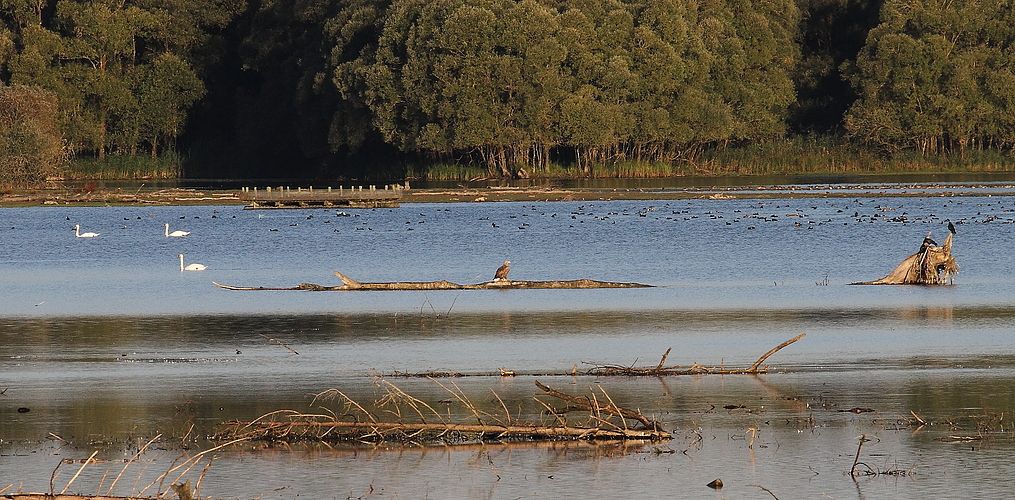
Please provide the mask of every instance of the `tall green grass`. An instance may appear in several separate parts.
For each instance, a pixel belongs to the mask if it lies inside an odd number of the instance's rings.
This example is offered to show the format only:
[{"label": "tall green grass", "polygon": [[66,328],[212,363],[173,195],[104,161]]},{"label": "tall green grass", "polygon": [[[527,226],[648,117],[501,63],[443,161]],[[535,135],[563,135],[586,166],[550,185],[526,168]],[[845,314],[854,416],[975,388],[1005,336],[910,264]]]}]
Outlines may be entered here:
[{"label": "tall green grass", "polygon": [[78,180],[89,179],[93,180],[148,179],[176,179],[182,177],[182,158],[177,152],[167,152],[155,158],[143,155],[139,156],[109,155],[103,160],[95,158],[73,158],[65,174],[65,178]]},{"label": "tall green grass", "polygon": [[466,181],[487,178],[488,174],[487,170],[483,167],[477,165],[465,164],[441,163],[437,163],[429,165],[422,165],[414,164],[406,167],[405,178],[429,181]]},{"label": "tall green grass", "polygon": [[837,174],[971,172],[994,172],[1015,170],[1015,157],[1011,153],[997,150],[968,150],[961,157],[957,154],[924,156],[914,151],[903,151],[890,156],[853,144],[841,139],[825,137],[794,137],[781,140],[706,151],[693,165],[700,174],[723,175],[780,175],[833,173]]},{"label": "tall green grass", "polygon": [[[905,151],[889,156],[872,149],[857,145],[840,138],[821,136],[799,136],[779,140],[705,150],[693,159],[674,162],[622,162],[592,165],[591,178],[656,178],[690,176],[833,174],[976,172],[994,172],[1015,171],[1015,153],[996,150],[970,150],[962,154],[923,156],[917,152]],[[476,165],[445,163],[428,165],[414,165],[406,169],[406,177],[429,181],[465,181],[488,178],[489,174],[484,167]],[[588,177],[572,165],[551,163],[546,168],[528,171],[530,177],[538,179],[571,179]]]}]

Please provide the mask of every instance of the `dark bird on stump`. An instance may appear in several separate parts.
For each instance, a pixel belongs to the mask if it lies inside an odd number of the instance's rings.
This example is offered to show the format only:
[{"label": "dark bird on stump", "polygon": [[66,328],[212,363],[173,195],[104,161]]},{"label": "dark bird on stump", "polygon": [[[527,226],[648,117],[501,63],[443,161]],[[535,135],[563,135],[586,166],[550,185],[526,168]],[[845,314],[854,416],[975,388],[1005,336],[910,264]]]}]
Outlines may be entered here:
[{"label": "dark bird on stump", "polygon": [[956,234],[956,230],[955,227],[951,221],[949,219],[948,224],[948,229],[952,235]]},{"label": "dark bird on stump", "polygon": [[505,260],[503,264],[496,270],[495,274],[494,281],[508,281],[508,274],[510,271],[510,260]]},{"label": "dark bird on stump", "polygon": [[921,253],[927,250],[928,247],[933,246],[937,246],[937,244],[931,237],[931,233],[929,230],[923,241],[919,251]]}]

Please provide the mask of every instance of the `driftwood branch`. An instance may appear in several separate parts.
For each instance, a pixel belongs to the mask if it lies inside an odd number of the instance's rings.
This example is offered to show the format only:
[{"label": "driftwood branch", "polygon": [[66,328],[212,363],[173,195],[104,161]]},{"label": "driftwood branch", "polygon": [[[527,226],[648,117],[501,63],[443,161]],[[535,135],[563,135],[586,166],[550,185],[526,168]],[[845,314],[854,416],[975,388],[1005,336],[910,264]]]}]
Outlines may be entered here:
[{"label": "driftwood branch", "polygon": [[737,375],[766,373],[768,368],[764,365],[765,361],[782,349],[804,338],[806,334],[802,333],[774,347],[758,358],[749,368],[730,368],[723,366],[711,367],[695,363],[688,367],[666,366],[665,363],[672,348],[665,352],[656,366],[642,367],[619,365],[597,365],[583,372],[579,372],[575,367],[565,371],[549,370],[507,370],[503,368],[497,371],[462,372],[446,370],[431,370],[419,372],[410,372],[396,371],[384,375],[399,378],[441,378],[527,376],[539,377],[570,376],[586,375],[595,376],[670,376],[693,375]]},{"label": "driftwood branch", "polygon": [[764,362],[770,357],[780,350],[796,342],[801,339],[807,334],[802,333],[774,347],[761,356],[756,361],[747,371],[750,373],[757,373]]},{"label": "driftwood branch", "polygon": [[602,405],[587,396],[577,396],[564,393],[551,388],[535,380],[535,384],[540,390],[553,397],[569,403],[569,405],[565,410],[580,410],[593,411],[597,413],[605,413],[611,415],[633,420],[640,422],[645,429],[661,429],[658,423],[649,419],[641,413],[637,411],[617,406],[611,402],[607,405]]},{"label": "driftwood branch", "polygon": [[[506,425],[405,422],[386,422],[370,423],[335,421],[294,421],[290,422],[262,422],[252,425],[248,435],[253,439],[286,441],[315,440],[331,436],[332,440],[350,439],[351,433],[356,441],[381,442],[394,435],[403,436],[429,432],[445,438],[451,433],[470,434],[482,441],[508,439],[547,440],[563,439],[616,440],[621,439],[650,440],[667,439],[669,434],[653,429],[634,430],[630,429],[595,428],[575,426]],[[244,422],[233,422],[229,425],[246,426]]]},{"label": "driftwood branch", "polygon": [[665,352],[657,365],[649,367],[640,367],[617,365],[597,365],[586,372],[591,375],[602,376],[663,376],[717,374],[722,375],[753,374],[763,373],[768,370],[763,365],[766,360],[782,349],[802,339],[806,334],[802,333],[774,347],[761,356],[748,368],[709,367],[695,363],[686,369],[678,366],[665,366],[665,362],[670,352],[670,348]]},{"label": "driftwood branch", "polygon": [[[383,421],[373,418],[362,405],[336,389],[325,391],[329,396],[339,396],[347,410],[340,420],[336,413],[322,414],[303,414],[289,410],[277,410],[248,422],[235,421],[224,424],[224,430],[214,437],[221,440],[311,441],[332,442],[344,441],[371,442],[399,441],[416,444],[430,443],[457,444],[472,442],[498,442],[506,440],[543,441],[564,440],[660,440],[672,438],[657,423],[645,417],[639,412],[619,407],[611,402],[607,405],[597,403],[594,398],[568,395],[536,382],[548,395],[570,402],[590,412],[588,425],[570,424],[558,415],[557,425],[521,423],[511,416],[501,400],[501,406],[505,412],[503,419],[479,410],[458,388],[441,387],[456,396],[478,423],[457,423],[446,420],[430,405],[385,382],[386,394],[373,404],[378,408],[387,408],[397,421]],[[626,424],[616,425],[603,418],[598,418],[600,414],[636,420],[643,424],[643,428],[631,429]],[[409,404],[419,421],[405,421],[411,414],[403,415],[399,408],[400,404]],[[421,408],[425,408],[441,421],[438,422],[425,420]],[[325,399],[319,393],[313,404]],[[480,417],[490,417],[498,423],[491,423]],[[362,419],[359,415],[365,415],[370,420]]]},{"label": "driftwood branch", "polygon": [[519,289],[585,289],[608,288],[644,288],[654,286],[640,283],[601,281],[589,279],[563,280],[495,280],[472,284],[460,284],[445,280],[429,281],[367,282],[359,282],[337,271],[333,273],[342,281],[342,285],[331,286],[312,283],[302,283],[289,287],[238,286],[212,282],[216,286],[227,290],[246,291],[362,291],[411,290],[485,290],[498,289],[502,290]]}]

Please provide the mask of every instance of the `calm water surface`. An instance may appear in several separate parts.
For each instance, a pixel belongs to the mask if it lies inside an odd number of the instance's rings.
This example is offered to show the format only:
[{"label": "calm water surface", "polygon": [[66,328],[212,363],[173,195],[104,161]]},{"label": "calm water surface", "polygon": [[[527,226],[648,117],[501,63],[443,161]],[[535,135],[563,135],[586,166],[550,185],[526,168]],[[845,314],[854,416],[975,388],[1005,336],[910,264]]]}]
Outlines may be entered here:
[{"label": "calm water surface", "polygon": [[[265,449],[251,444],[219,452],[203,483],[202,494],[233,498],[457,497],[640,496],[771,498],[758,484],[785,498],[1008,497],[1015,489],[1004,481],[982,481],[1015,472],[1007,424],[1015,399],[1015,251],[1015,197],[986,197],[884,198],[412,205],[373,211],[244,211],[236,207],[33,208],[0,210],[0,467],[0,487],[47,492],[51,473],[62,458],[86,459],[96,449],[104,463],[87,467],[71,489],[94,493],[148,439],[161,432],[164,437],[116,488],[121,495],[140,491],[188,446],[190,453],[215,445],[203,439],[227,418],[250,419],[277,408],[308,409],[312,394],[337,386],[365,403],[381,395],[371,376],[399,371],[581,370],[591,363],[652,364],[671,346],[670,364],[747,365],[772,346],[802,331],[809,336],[770,359],[774,372],[760,377],[672,377],[664,379],[540,378],[575,394],[606,388],[617,401],[656,415],[674,430],[674,441],[656,446],[506,445],[430,449],[297,446]],[[332,270],[366,281],[419,280],[485,281],[506,257],[517,280],[590,278],[653,284],[655,289],[422,292],[234,292],[213,287],[211,281],[240,285],[287,286],[303,282],[336,283]],[[947,218],[958,225],[954,254],[963,270],[952,287],[850,287],[846,283],[880,277],[916,248],[928,230],[942,242]],[[540,418],[531,377],[481,378],[455,380],[470,398],[496,411],[495,390],[517,417]],[[864,444],[862,461],[881,470],[904,470],[907,476],[848,477],[860,433],[875,440]],[[398,385],[433,403],[449,395],[429,380],[398,380]],[[204,273],[180,273],[178,253],[210,267]],[[162,237],[165,223],[194,233],[183,240]],[[61,489],[80,465],[61,465],[55,485]],[[976,434],[977,424],[992,431],[973,442],[957,442],[948,436]],[[73,237],[73,224],[102,235],[89,241]],[[935,424],[918,429],[909,424],[911,410]],[[719,494],[703,486],[718,476],[728,485]],[[876,410],[860,414],[838,411],[856,407]]]}]

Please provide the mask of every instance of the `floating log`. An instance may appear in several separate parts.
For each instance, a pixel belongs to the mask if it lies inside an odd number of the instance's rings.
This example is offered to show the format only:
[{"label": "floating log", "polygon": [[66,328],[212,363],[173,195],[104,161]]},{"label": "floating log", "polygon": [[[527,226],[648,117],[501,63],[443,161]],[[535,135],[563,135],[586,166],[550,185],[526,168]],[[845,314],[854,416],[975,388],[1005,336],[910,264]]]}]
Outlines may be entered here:
[{"label": "floating log", "polygon": [[[381,443],[391,441],[415,444],[438,444],[442,445],[512,441],[555,441],[564,440],[607,441],[659,441],[673,438],[659,424],[635,410],[617,406],[601,386],[601,398],[566,394],[535,382],[545,394],[571,404],[566,410],[554,410],[548,403],[536,398],[556,420],[553,424],[519,422],[494,392],[504,412],[498,416],[481,410],[455,385],[446,386],[434,380],[472,414],[475,423],[450,422],[451,416],[439,412],[431,405],[406,393],[390,382],[380,381],[387,394],[374,402],[374,406],[386,414],[398,416],[397,421],[383,421],[360,404],[335,388],[316,395],[312,404],[320,408],[319,401],[341,397],[344,408],[338,412],[325,409],[325,413],[306,414],[290,410],[276,410],[249,422],[229,421],[213,439],[252,440],[287,442],[304,441]],[[571,423],[563,414],[576,409],[589,413],[583,423]],[[641,426],[628,425],[628,420],[637,421]],[[414,413],[419,419],[407,420]]]},{"label": "floating log", "polygon": [[950,231],[943,245],[932,244],[928,236],[918,252],[907,257],[890,273],[881,279],[870,281],[850,283],[852,285],[943,285],[952,284],[954,275],[958,274],[959,268],[951,252],[954,233]]},{"label": "floating log", "polygon": [[310,440],[333,441],[351,440],[371,442],[380,442],[393,435],[423,441],[422,434],[429,433],[435,441],[453,434],[473,436],[476,441],[497,441],[507,439],[543,441],[548,440],[650,440],[670,439],[670,435],[660,430],[648,429],[629,429],[605,427],[475,424],[408,422],[351,422],[328,420],[308,420],[299,421],[273,422],[231,422],[227,424],[238,430],[245,429],[246,435],[254,439],[274,441],[289,441]]},{"label": "floating log", "polygon": [[156,497],[142,496],[120,496],[98,495],[60,494],[38,493],[11,493],[0,495],[0,499],[7,500],[156,500]]},{"label": "floating log", "polygon": [[665,362],[670,352],[670,348],[665,352],[657,365],[649,367],[640,367],[616,365],[606,365],[594,367],[586,372],[591,375],[602,376],[661,376],[718,374],[719,375],[745,375],[758,374],[767,372],[764,362],[770,357],[782,349],[802,339],[806,334],[802,333],[774,347],[758,358],[749,368],[708,367],[697,363],[687,368],[682,368],[678,366],[665,366]]},{"label": "floating log", "polygon": [[525,280],[495,280],[473,284],[461,284],[443,280],[434,281],[366,282],[359,282],[337,271],[333,273],[342,281],[342,285],[330,286],[311,283],[302,283],[289,287],[237,286],[213,282],[215,286],[228,290],[245,291],[335,291],[430,290],[477,290],[542,289],[587,289],[610,288],[645,288],[654,286],[640,283],[600,281],[589,279],[535,281]]},{"label": "floating log", "polygon": [[576,366],[568,370],[545,370],[535,371],[513,370],[509,372],[502,368],[498,371],[463,372],[453,371],[431,370],[419,372],[406,372],[396,371],[384,375],[397,378],[451,378],[474,377],[494,377],[517,376],[575,376],[584,375],[601,377],[606,376],[622,376],[627,377],[650,376],[723,375],[753,375],[767,373],[768,369],[764,362],[782,349],[804,338],[806,334],[802,333],[779,344],[762,355],[749,367],[706,366],[696,363],[686,367],[665,364],[672,348],[666,349],[657,365],[643,367],[619,365],[596,365],[587,370],[579,371]]}]

